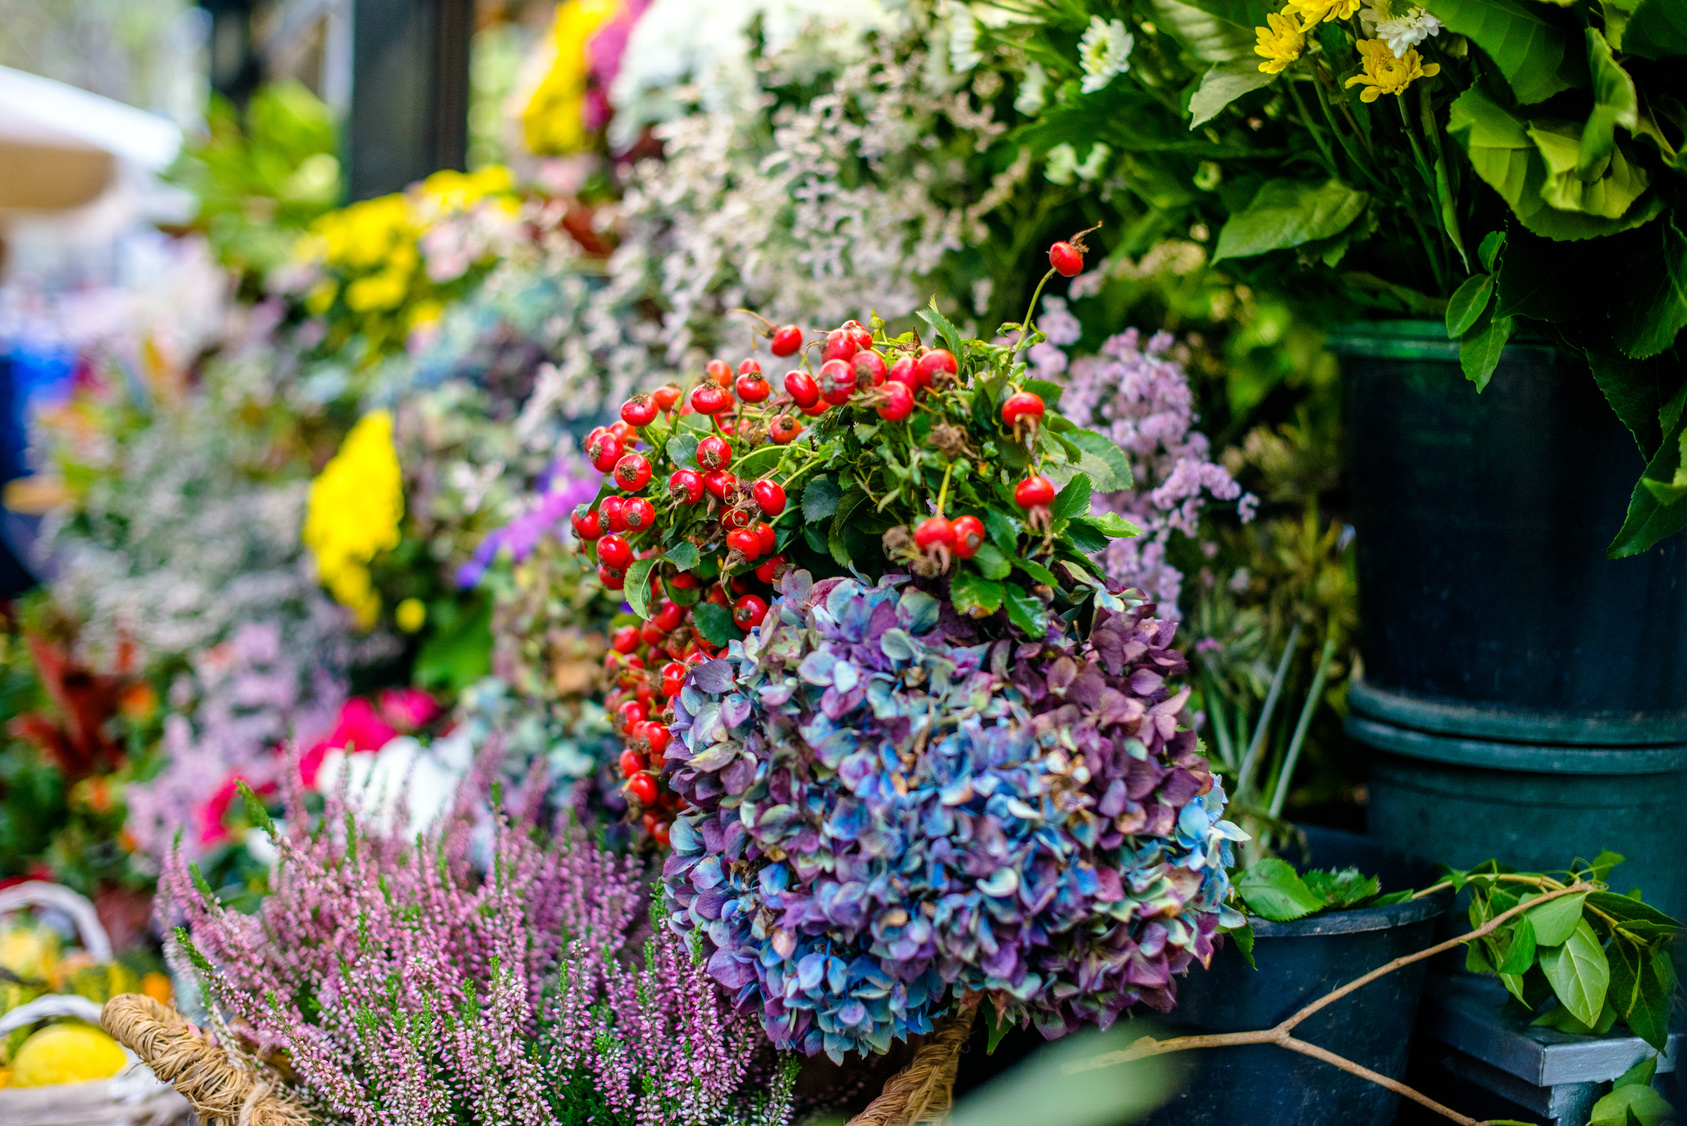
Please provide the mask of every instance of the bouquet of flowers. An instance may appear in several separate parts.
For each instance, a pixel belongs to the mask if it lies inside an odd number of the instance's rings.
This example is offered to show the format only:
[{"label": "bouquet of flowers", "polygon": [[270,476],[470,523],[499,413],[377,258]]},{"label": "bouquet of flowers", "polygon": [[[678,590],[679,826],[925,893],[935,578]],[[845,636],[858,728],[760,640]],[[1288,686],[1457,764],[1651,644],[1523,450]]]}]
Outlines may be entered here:
[{"label": "bouquet of flowers", "polygon": [[[1031,378],[1023,354],[1044,339],[1029,318],[996,343],[966,338],[934,307],[921,313],[936,341],[851,322],[815,338],[796,326],[763,326],[773,356],[793,360],[776,389],[756,356],[734,368],[713,360],[695,386],[634,394],[617,425],[590,434],[587,454],[609,479],[572,517],[607,586],[622,591],[635,621],[612,634],[610,709],[627,744],[620,760],[628,797],[655,847],[672,847],[663,871],[674,928],[702,942],[711,973],[781,1046],[834,1055],[887,1047],[985,996],[995,1025],[1031,1021],[1051,1037],[1089,1020],[1105,1025],[1134,1003],[1170,1008],[1177,973],[1208,956],[1226,914],[1228,846],[1241,833],[1221,820],[1224,799],[1182,714],[1189,693],[1170,683],[1187,666],[1146,598],[1113,587],[1092,557],[1136,529],[1116,513],[1091,511],[1091,493],[1129,488],[1132,469],[1112,437],[1081,429],[1059,413],[1060,385]],[[1081,269],[1083,238],[1055,244],[1049,276]]]}]

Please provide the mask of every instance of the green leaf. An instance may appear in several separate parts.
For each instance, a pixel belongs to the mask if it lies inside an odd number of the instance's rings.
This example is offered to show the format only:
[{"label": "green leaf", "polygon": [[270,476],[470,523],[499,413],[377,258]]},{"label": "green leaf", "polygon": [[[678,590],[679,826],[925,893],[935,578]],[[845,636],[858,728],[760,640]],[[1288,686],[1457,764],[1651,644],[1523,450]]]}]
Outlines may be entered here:
[{"label": "green leaf", "polygon": [[1446,317],[1446,330],[1449,339],[1457,339],[1470,329],[1487,309],[1493,292],[1493,276],[1485,273],[1472,275],[1464,280],[1450,297]]},{"label": "green leaf", "polygon": [[1558,1031],[1581,1036],[1604,1035],[1614,1026],[1617,1016],[1614,1008],[1608,1003],[1600,1011],[1598,1020],[1591,1024],[1581,1021],[1562,1005],[1553,1005],[1531,1022],[1531,1026],[1549,1028]]},{"label": "green leaf", "polygon": [[1484,390],[1496,368],[1514,327],[1514,318],[1495,315],[1490,311],[1484,313],[1475,326],[1468,331],[1460,341],[1460,365],[1466,377],[1475,384],[1478,392]]},{"label": "green leaf", "polygon": [[1255,936],[1251,923],[1244,922],[1242,926],[1225,931],[1236,943],[1238,950],[1251,969],[1258,970],[1254,955]]},{"label": "green leaf", "polygon": [[[1550,208],[1560,212],[1577,212],[1609,220],[1621,220],[1650,185],[1650,177],[1644,166],[1630,161],[1622,147],[1613,142],[1601,175],[1587,180],[1578,171],[1585,128],[1575,122],[1536,122],[1529,124],[1527,133],[1536,146],[1544,163],[1546,175],[1538,190],[1541,198]],[[1538,221],[1543,222],[1554,217],[1542,213]]]},{"label": "green leaf", "polygon": [[970,616],[983,617],[1000,609],[1004,599],[1004,586],[999,582],[990,581],[969,570],[959,569],[954,575],[951,585],[951,599],[957,611]]},{"label": "green leaf", "polygon": [[272,836],[275,832],[275,824],[263,802],[245,780],[237,780],[236,789],[243,802],[247,819],[255,827]]},{"label": "green leaf", "polygon": [[1253,22],[1237,22],[1233,17],[1240,13],[1238,5],[1230,4],[1224,12],[1206,11],[1201,3],[1184,3],[1179,0],[1151,0],[1155,23],[1195,58],[1212,63],[1239,63],[1254,58],[1253,49],[1256,39]]},{"label": "green leaf", "polygon": [[1615,1088],[1596,1102],[1592,1108],[1589,1126],[1627,1126],[1632,1120],[1642,1126],[1660,1126],[1672,1117],[1673,1109],[1660,1093],[1648,1085],[1626,1084]]},{"label": "green leaf", "polygon": [[1034,596],[1011,585],[1004,587],[1010,622],[1033,640],[1039,640],[1046,636],[1048,629],[1042,602]]},{"label": "green leaf", "polygon": [[1655,1055],[1638,1061],[1613,1082],[1613,1089],[1624,1086],[1633,1085],[1647,1086],[1651,1084],[1656,1074],[1659,1057]]},{"label": "green leaf", "polygon": [[803,491],[802,503],[805,520],[812,523],[821,521],[835,514],[842,497],[842,492],[836,481],[829,477],[819,476],[810,481]]},{"label": "green leaf", "polygon": [[1028,558],[1018,557],[1013,562],[1028,574],[1035,581],[1051,587],[1056,587],[1060,585],[1055,575],[1044,565]]},{"label": "green leaf", "polygon": [[1638,937],[1650,940],[1668,940],[1680,934],[1683,928],[1681,923],[1663,912],[1637,899],[1607,891],[1589,893],[1588,904],[1623,923],[1625,928]]},{"label": "green leaf", "polygon": [[491,628],[493,606],[490,598],[478,598],[466,605],[455,601],[440,601],[430,605],[428,618],[433,628],[417,655],[412,674],[416,684],[421,687],[444,687],[458,692],[491,672],[493,640]]},{"label": "green leaf", "polygon": [[1667,59],[1687,54],[1687,10],[1676,0],[1641,0],[1622,32],[1622,49],[1627,53],[1651,59]]},{"label": "green leaf", "polygon": [[1057,525],[1062,521],[1069,520],[1075,516],[1087,514],[1090,508],[1093,485],[1087,474],[1079,473],[1059,491],[1051,507],[1051,513]]},{"label": "green leaf", "polygon": [[1599,31],[1589,26],[1585,31],[1589,69],[1592,77],[1594,106],[1580,139],[1577,173],[1584,178],[1601,175],[1614,150],[1616,125],[1620,125],[1632,134],[1638,127],[1638,100],[1632,78],[1613,56],[1611,46]]},{"label": "green leaf", "polygon": [[987,532],[992,543],[1005,552],[1012,553],[1017,545],[1018,531],[1014,521],[1006,514],[997,509],[992,508],[986,510],[983,517]]},{"label": "green leaf", "polygon": [[680,571],[691,571],[700,564],[700,554],[698,548],[689,541],[683,541],[666,549],[662,557],[664,562],[670,564]]},{"label": "green leaf", "polygon": [[[1048,380],[1036,379],[1025,380],[1021,389],[1035,394],[1043,399],[1045,407],[1049,410],[1056,408],[1065,391],[1065,386]],[[1045,418],[1045,425],[1050,421]]]},{"label": "green leaf", "polygon": [[1510,938],[1497,970],[1501,975],[1512,975],[1519,978],[1535,964],[1538,947],[1533,927],[1526,915],[1507,926],[1503,932]]},{"label": "green leaf", "polygon": [[1142,534],[1140,527],[1116,513],[1111,512],[1093,513],[1087,519],[1103,533],[1112,538],[1123,538],[1134,537]]},{"label": "green leaf", "polygon": [[627,567],[622,594],[634,614],[642,620],[652,617],[649,605],[650,585],[650,575],[659,560],[654,556],[649,558],[637,559]]},{"label": "green leaf", "polygon": [[[1443,154],[1438,153],[1434,163],[1435,184],[1438,204],[1443,229],[1459,254],[1461,266],[1466,270],[1470,269],[1469,257],[1465,245],[1459,218],[1458,200],[1448,170],[1448,164]],[[1491,271],[1493,266],[1489,263],[1485,268]],[[1335,262],[1326,262],[1333,267]]]},{"label": "green leaf", "polygon": [[1687,437],[1678,418],[1674,429],[1667,433],[1633,491],[1624,523],[1607,549],[1608,558],[1621,558],[1639,554],[1687,525],[1687,499],[1666,503],[1647,484],[1673,485],[1683,465],[1683,443]]},{"label": "green leaf", "polygon": [[[1525,911],[1525,916],[1531,923],[1536,943],[1544,948],[1562,945],[1572,936],[1581,920],[1583,906],[1588,893],[1579,893],[1550,900],[1538,907]],[[1523,972],[1516,970],[1507,972]]]},{"label": "green leaf", "polygon": [[1106,550],[1111,539],[1098,527],[1093,518],[1086,516],[1072,517],[1064,529],[1064,535],[1074,550],[1083,556]]},{"label": "green leaf", "polygon": [[1661,419],[1665,407],[1682,386],[1683,374],[1679,366],[1665,363],[1656,357],[1645,360],[1634,360],[1615,352],[1605,352],[1588,349],[1587,356],[1593,375],[1606,400],[1630,432],[1643,456],[1649,459],[1656,454],[1663,438]]},{"label": "green leaf", "polygon": [[1376,876],[1363,876],[1356,867],[1337,871],[1325,870],[1311,870],[1302,874],[1301,878],[1306,887],[1327,907],[1333,909],[1343,909],[1355,906],[1376,896],[1381,887]]},{"label": "green leaf", "polygon": [[1490,271],[1494,270],[1501,251],[1506,243],[1506,232],[1502,230],[1496,230],[1491,232],[1483,238],[1479,248],[1479,258],[1484,268]]},{"label": "green leaf", "polygon": [[669,438],[665,445],[666,451],[677,468],[700,469],[694,457],[701,440],[697,434],[685,431],[679,431]]},{"label": "green leaf", "polygon": [[1607,951],[1611,968],[1610,1001],[1619,1016],[1635,1034],[1661,1051],[1666,1048],[1675,989],[1675,975],[1665,947],[1639,946],[1621,937],[1611,942]]},{"label": "green leaf", "polygon": [[1111,437],[1091,430],[1075,430],[1064,437],[1080,450],[1079,469],[1091,479],[1096,490],[1105,493],[1131,489],[1134,483],[1130,462],[1125,453]]},{"label": "green leaf", "polygon": [[728,608],[713,602],[702,602],[692,609],[693,622],[697,629],[710,643],[718,646],[727,644],[740,636]]},{"label": "green leaf", "polygon": [[1630,357],[1643,358],[1653,356],[1671,347],[1681,329],[1687,326],[1687,240],[1671,216],[1659,224],[1657,251],[1635,258],[1633,283],[1625,289],[1625,299],[1616,305],[1612,335],[1619,347]]},{"label": "green leaf", "polygon": [[962,341],[963,337],[956,327],[940,312],[934,295],[928,308],[918,310],[917,315],[929,325],[942,339],[946,347],[959,361],[963,355]]},{"label": "green leaf", "polygon": [[1589,1026],[1596,1025],[1603,1009],[1610,980],[1609,964],[1597,938],[1585,920],[1580,920],[1567,941],[1540,953],[1540,964],[1559,1001],[1576,1019]]},{"label": "green leaf", "polygon": [[1012,566],[1006,555],[992,543],[986,543],[980,546],[974,557],[974,563],[985,577],[994,580],[1006,579],[1011,572]]},{"label": "green leaf", "polygon": [[1246,209],[1231,215],[1220,232],[1212,261],[1256,255],[1273,250],[1294,247],[1310,241],[1332,237],[1349,227],[1363,212],[1370,198],[1367,193],[1354,190],[1334,178],[1322,184],[1288,179],[1271,179],[1261,186]]},{"label": "green leaf", "polygon": [[858,492],[854,492],[845,497],[840,503],[830,526],[827,543],[829,553],[838,565],[847,568],[851,566],[852,557],[847,544],[846,536],[850,527],[849,518],[855,510],[867,501],[866,495]]},{"label": "green leaf", "polygon": [[1426,0],[1424,7],[1454,33],[1465,36],[1491,58],[1506,79],[1517,101],[1526,105],[1541,102],[1557,92],[1580,84],[1586,78],[1582,55],[1572,50],[1568,32],[1539,16],[1518,0]]},{"label": "green leaf", "polygon": [[1228,105],[1243,95],[1270,84],[1276,76],[1260,71],[1258,66],[1244,60],[1215,65],[1207,71],[1189,104],[1191,130],[1209,121]]},{"label": "green leaf", "polygon": [[1014,1027],[1013,1022],[999,1022],[995,1005],[987,999],[980,1006],[987,1033],[987,1055],[993,1054],[1000,1042]]},{"label": "green leaf", "polygon": [[1300,918],[1322,909],[1325,904],[1304,882],[1292,866],[1279,858],[1266,858],[1257,862],[1242,873],[1234,885],[1251,912],[1271,921],[1285,922]]}]

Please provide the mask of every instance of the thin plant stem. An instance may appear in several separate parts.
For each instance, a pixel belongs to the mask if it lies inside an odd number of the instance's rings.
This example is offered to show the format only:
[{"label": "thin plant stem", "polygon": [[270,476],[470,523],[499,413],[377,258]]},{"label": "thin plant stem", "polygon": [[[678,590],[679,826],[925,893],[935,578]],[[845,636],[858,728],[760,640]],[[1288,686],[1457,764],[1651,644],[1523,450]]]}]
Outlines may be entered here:
[{"label": "thin plant stem", "polygon": [[[1439,239],[1431,240],[1418,215],[1419,208],[1407,207],[1423,243],[1437,287],[1443,291],[1449,291],[1446,267],[1444,263],[1445,251]],[[1414,160],[1424,180],[1431,200],[1435,199],[1436,191],[1434,174],[1419,142],[1404,104],[1404,94],[1395,96],[1401,120],[1402,128],[1407,137],[1414,156]]]},{"label": "thin plant stem", "polygon": [[1252,777],[1258,754],[1281,692],[1289,664],[1298,642],[1301,627],[1297,621],[1292,628],[1281,657],[1259,719],[1256,724],[1247,750],[1238,773],[1235,796],[1239,799],[1245,794]]},{"label": "thin plant stem", "polygon": [[1280,818],[1292,776],[1297,765],[1303,743],[1323,690],[1329,666],[1336,649],[1335,639],[1329,638],[1325,642],[1309,692],[1304,703],[1274,790],[1269,811],[1272,819]]},{"label": "thin plant stem", "polygon": [[1305,127],[1314,140],[1323,156],[1331,177],[1341,176],[1342,170],[1328,144],[1323,137],[1319,127],[1314,123],[1295,82],[1289,81],[1286,86]]},{"label": "thin plant stem", "polygon": [[1042,292],[1047,283],[1055,274],[1056,270],[1051,267],[1040,280],[1033,293],[1024,319],[1020,326],[1020,336],[1010,357],[1010,366],[1012,361],[1026,345],[1032,332],[1032,324],[1033,316]]},{"label": "thin plant stem", "polygon": [[1144,1037],[1124,1049],[1069,1063],[1062,1068],[1064,1074],[1071,1075],[1178,1051],[1269,1044],[1315,1058],[1407,1097],[1461,1126],[1489,1126],[1486,1122],[1461,1114],[1411,1088],[1326,1049],[1292,1036],[1293,1029],[1316,1013],[1383,976],[1487,936],[1515,916],[1562,896],[1597,890],[1596,884],[1578,881],[1507,910],[1475,929],[1420,951],[1397,958],[1312,1001],[1270,1029],[1164,1038]]},{"label": "thin plant stem", "polygon": [[1234,747],[1228,730],[1223,708],[1214,678],[1209,672],[1205,677],[1207,682],[1206,701],[1206,709],[1213,726],[1215,742],[1221,758],[1227,768],[1235,769],[1236,763]]}]

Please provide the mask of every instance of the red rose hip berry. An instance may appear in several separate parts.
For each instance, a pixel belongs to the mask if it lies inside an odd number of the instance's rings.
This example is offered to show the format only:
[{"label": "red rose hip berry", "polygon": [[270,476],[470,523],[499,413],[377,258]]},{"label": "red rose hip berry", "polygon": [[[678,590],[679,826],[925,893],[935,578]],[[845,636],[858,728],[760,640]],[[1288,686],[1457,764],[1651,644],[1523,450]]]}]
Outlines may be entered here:
[{"label": "red rose hip berry", "polygon": [[776,444],[788,444],[801,434],[802,427],[799,421],[790,414],[782,414],[774,419],[769,425],[769,436]]},{"label": "red rose hip berry", "polygon": [[702,501],[704,494],[704,482],[701,474],[694,470],[681,468],[670,476],[668,483],[668,491],[671,498],[677,503],[687,505],[695,505]]},{"label": "red rose hip berry", "polygon": [[1028,509],[1050,505],[1056,497],[1056,491],[1052,482],[1040,475],[1030,475],[1016,486],[1014,493],[1015,502],[1022,508]]},{"label": "red rose hip berry", "polygon": [[1019,423],[1025,420],[1037,421],[1043,417],[1046,409],[1043,399],[1035,393],[1026,391],[1018,391],[1008,397],[1003,405],[1001,413],[1003,423],[1017,431]]},{"label": "red rose hip berry", "polygon": [[940,548],[947,549],[952,547],[955,541],[955,531],[951,522],[943,516],[934,515],[922,520],[915,529],[914,536],[916,545],[924,551],[930,551]]},{"label": "red rose hip berry", "polygon": [[732,610],[734,622],[742,629],[746,630],[759,626],[766,617],[768,606],[764,599],[757,595],[749,594],[741,597],[734,603]]},{"label": "red rose hip berry", "polygon": [[601,538],[597,545],[600,564],[619,570],[624,570],[631,562],[633,557],[631,547],[624,538],[616,534],[610,534]]},{"label": "red rose hip berry", "polygon": [[821,366],[819,381],[821,396],[828,404],[841,405],[849,399],[856,389],[857,380],[854,368],[843,359],[830,359]]},{"label": "red rose hip berry", "polygon": [[623,453],[623,446],[619,437],[614,433],[606,429],[601,429],[588,436],[587,455],[593,466],[601,472],[610,472]]},{"label": "red rose hip berry", "polygon": [[[747,403],[759,403],[764,401],[772,394],[772,386],[763,375],[758,365],[755,369],[738,376],[735,383],[738,398]],[[755,362],[747,359],[746,364]]]},{"label": "red rose hip berry", "polygon": [[881,418],[890,421],[900,421],[906,418],[912,413],[914,406],[914,397],[912,389],[900,380],[885,383],[880,392],[882,400],[876,409]]},{"label": "red rose hip berry", "polygon": [[629,425],[636,428],[647,426],[656,419],[658,407],[652,395],[638,392],[621,405],[620,417]]},{"label": "red rose hip berry", "polygon": [[983,523],[977,516],[964,515],[954,519],[952,523],[954,542],[951,549],[957,558],[966,559],[973,558],[985,541],[986,533]]},{"label": "red rose hip berry", "polygon": [[955,356],[947,350],[939,348],[928,351],[915,363],[915,374],[921,386],[931,386],[936,377],[941,373],[953,376],[958,373],[958,365]]},{"label": "red rose hip berry", "polygon": [[1056,242],[1050,247],[1049,254],[1050,263],[1056,272],[1066,277],[1072,277],[1081,272],[1084,264],[1082,252],[1070,242],[1062,240]]},{"label": "red rose hip berry", "polygon": [[623,518],[629,531],[638,531],[649,527],[655,522],[655,509],[650,501],[642,497],[629,498],[623,508]]},{"label": "red rose hip berry", "polygon": [[594,541],[604,534],[604,530],[600,516],[595,510],[589,510],[583,511],[577,510],[571,516],[571,523],[574,531],[584,543]]},{"label": "red rose hip berry", "polygon": [[652,469],[649,461],[644,455],[634,452],[624,454],[615,464],[613,475],[617,486],[628,492],[636,492],[648,484],[652,474]]},{"label": "red rose hip berry", "polygon": [[767,479],[755,481],[751,488],[752,495],[756,503],[763,513],[771,517],[777,516],[785,510],[787,498],[784,488],[778,482]]},{"label": "red rose hip berry", "polygon": [[628,781],[628,788],[631,793],[642,805],[647,807],[655,805],[658,795],[658,788],[655,780],[649,773],[638,773]]},{"label": "red rose hip berry", "polygon": [[774,355],[780,357],[787,357],[796,353],[803,347],[804,330],[795,325],[785,325],[774,329],[771,338],[771,350]]},{"label": "red rose hip berry", "polygon": [[813,376],[802,370],[793,370],[785,375],[784,386],[785,390],[799,408],[809,408],[820,400],[820,389]]},{"label": "red rose hip berry", "polygon": [[710,435],[701,439],[696,450],[696,461],[706,471],[723,470],[732,461],[732,447],[726,439],[717,435]]}]

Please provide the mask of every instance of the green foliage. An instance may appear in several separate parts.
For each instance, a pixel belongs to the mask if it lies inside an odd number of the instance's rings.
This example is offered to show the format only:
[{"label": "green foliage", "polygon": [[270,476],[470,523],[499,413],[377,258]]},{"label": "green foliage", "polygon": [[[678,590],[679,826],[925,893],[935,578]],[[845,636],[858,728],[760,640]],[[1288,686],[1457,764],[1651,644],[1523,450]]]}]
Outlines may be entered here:
[{"label": "green foliage", "polygon": [[244,115],[224,99],[214,97],[208,111],[207,135],[187,145],[170,174],[172,179],[192,192],[200,202],[196,224],[205,232],[221,262],[256,283],[289,260],[294,240],[314,219],[337,205],[342,190],[334,124],[330,111],[303,86],[291,79],[264,87],[251,98]]},{"label": "green foliage", "polygon": [[1269,856],[1249,866],[1235,881],[1236,889],[1250,913],[1274,922],[1287,922],[1326,910],[1343,910],[1395,902],[1410,896],[1408,891],[1381,896],[1378,878],[1361,874],[1356,868],[1299,872],[1284,860]]}]

